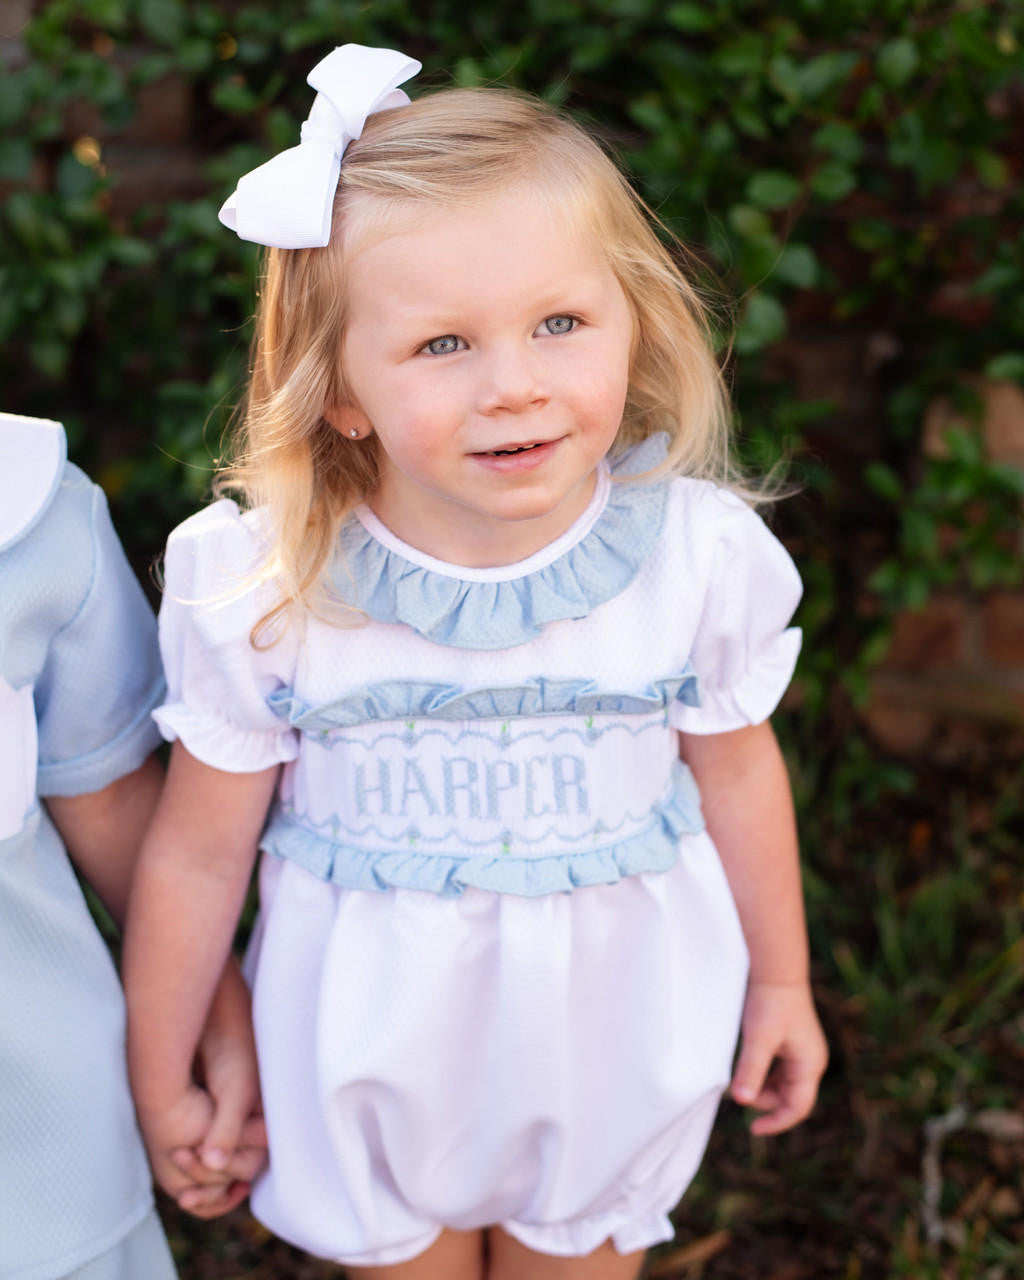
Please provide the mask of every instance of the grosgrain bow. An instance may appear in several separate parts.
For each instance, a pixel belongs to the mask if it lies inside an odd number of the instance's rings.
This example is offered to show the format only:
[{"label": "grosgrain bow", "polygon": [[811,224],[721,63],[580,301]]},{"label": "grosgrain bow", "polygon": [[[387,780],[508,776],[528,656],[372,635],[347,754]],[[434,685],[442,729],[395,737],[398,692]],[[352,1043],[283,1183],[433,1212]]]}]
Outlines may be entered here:
[{"label": "grosgrain bow", "polygon": [[342,156],[349,143],[360,137],[368,115],[410,103],[408,95],[397,87],[420,71],[421,63],[394,50],[347,44],[333,50],[312,69],[306,80],[318,92],[306,122],[301,126],[301,142],[243,176],[219,213],[219,219],[242,239],[273,247],[294,249],[326,246],[329,242],[333,207]]}]

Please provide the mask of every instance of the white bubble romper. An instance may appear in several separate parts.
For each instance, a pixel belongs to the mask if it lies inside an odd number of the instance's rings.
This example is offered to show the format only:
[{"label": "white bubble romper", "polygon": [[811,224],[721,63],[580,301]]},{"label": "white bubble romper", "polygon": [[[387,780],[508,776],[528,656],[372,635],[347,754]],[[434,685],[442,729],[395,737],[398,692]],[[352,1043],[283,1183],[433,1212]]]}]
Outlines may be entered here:
[{"label": "white bubble romper", "polygon": [[[626,1253],[672,1237],[668,1216],[697,1169],[731,1067],[747,977],[747,951],[722,865],[704,827],[695,783],[678,756],[678,733],[720,733],[765,720],[790,680],[800,633],[786,627],[801,591],[791,559],[754,513],[734,496],[700,480],[619,483],[603,465],[588,510],[559,540],[523,562],[490,570],[443,564],[400,541],[364,507],[342,528],[332,581],[366,613],[365,625],[342,627],[310,616],[267,649],[249,645],[251,627],[275,602],[272,587],[251,581],[263,553],[262,517],[223,500],[182,524],[169,541],[161,635],[170,691],[157,723],[199,759],[224,771],[253,771],[284,761],[281,784],[262,843],[261,910],[249,956],[270,1165],[253,1190],[253,1211],[274,1232],[314,1254],[352,1265],[394,1264],[422,1253],[445,1227],[463,1230],[498,1224],[532,1250],[582,1256],[608,1239]],[[623,475],[650,469],[665,455],[661,436],[622,456]]]}]

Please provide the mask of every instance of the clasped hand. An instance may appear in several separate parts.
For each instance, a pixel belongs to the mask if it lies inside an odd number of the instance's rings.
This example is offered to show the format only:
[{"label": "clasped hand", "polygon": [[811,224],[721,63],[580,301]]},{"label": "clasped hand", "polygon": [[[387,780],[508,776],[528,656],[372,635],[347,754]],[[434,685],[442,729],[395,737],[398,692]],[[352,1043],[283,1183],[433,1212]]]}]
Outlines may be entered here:
[{"label": "clasped hand", "polygon": [[156,1182],[185,1210],[201,1218],[211,1218],[232,1210],[249,1195],[251,1181],[266,1162],[267,1147],[252,1034],[248,990],[233,960],[227,966],[197,1050],[194,1076],[177,1098],[156,1104],[137,1097],[137,1112]]}]

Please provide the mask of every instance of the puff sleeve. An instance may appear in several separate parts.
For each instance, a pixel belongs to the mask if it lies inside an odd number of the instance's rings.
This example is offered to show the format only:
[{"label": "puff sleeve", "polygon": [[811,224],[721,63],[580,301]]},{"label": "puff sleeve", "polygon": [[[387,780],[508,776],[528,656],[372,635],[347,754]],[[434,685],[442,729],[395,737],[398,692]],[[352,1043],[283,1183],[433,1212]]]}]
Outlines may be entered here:
[{"label": "puff sleeve", "polygon": [[187,520],[170,536],[165,557],[165,589],[159,617],[160,646],[168,685],[167,701],[153,713],[161,732],[169,740],[180,739],[189,752],[204,763],[226,772],[255,772],[297,757],[298,734],[268,708],[266,697],[292,685],[297,646],[294,626],[286,629],[276,643],[255,649],[249,639],[254,626],[278,601],[273,584],[255,577],[263,555],[258,512],[241,515],[233,501],[221,500]]},{"label": "puff sleeve", "polygon": [[685,733],[706,734],[726,732],[765,721],[775,709],[792,677],[801,645],[801,630],[788,625],[803,592],[799,574],[787,551],[759,517],[742,500],[727,491],[710,488],[704,492],[693,522],[704,526],[704,533],[694,541],[700,546],[704,598],[689,657],[698,682],[699,706],[673,705],[669,717],[674,727]]}]

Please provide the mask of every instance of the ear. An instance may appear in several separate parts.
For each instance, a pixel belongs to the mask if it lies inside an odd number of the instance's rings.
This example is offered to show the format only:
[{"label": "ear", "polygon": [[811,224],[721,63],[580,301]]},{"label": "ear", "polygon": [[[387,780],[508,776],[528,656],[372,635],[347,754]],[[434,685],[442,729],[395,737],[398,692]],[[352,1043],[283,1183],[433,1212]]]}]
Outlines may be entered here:
[{"label": "ear", "polygon": [[372,425],[361,409],[353,405],[336,405],[325,408],[323,415],[326,421],[346,439],[362,439],[371,435],[373,431]]}]

